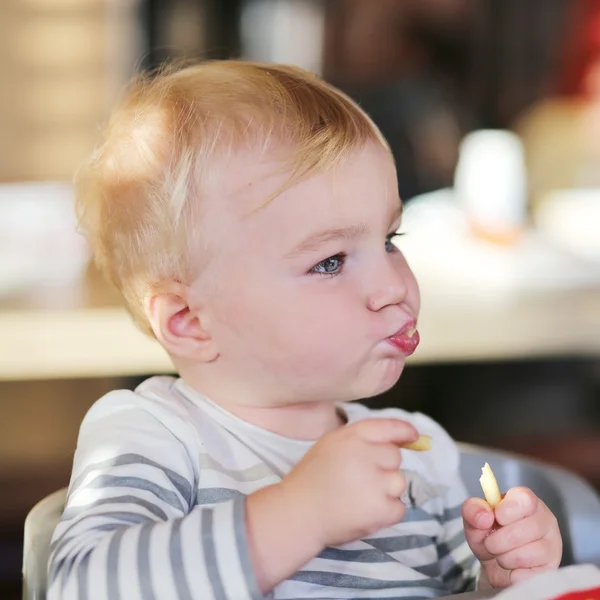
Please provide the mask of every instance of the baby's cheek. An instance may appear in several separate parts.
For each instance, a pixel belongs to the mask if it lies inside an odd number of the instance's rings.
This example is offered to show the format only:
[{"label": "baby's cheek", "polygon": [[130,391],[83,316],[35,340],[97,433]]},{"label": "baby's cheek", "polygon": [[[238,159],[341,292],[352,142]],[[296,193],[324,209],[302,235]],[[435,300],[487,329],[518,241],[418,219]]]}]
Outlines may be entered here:
[{"label": "baby's cheek", "polygon": [[332,327],[332,323],[325,324],[321,327],[315,327],[316,323],[312,322],[296,328],[292,331],[287,344],[283,340],[274,359],[281,361],[283,370],[293,372],[296,377],[315,380],[336,380],[347,372],[348,365],[356,363],[355,356],[358,344],[348,337],[348,328],[340,327],[337,331]]},{"label": "baby's cheek", "polygon": [[408,298],[407,298],[409,306],[412,308],[415,314],[414,316],[418,316],[420,309],[421,302],[420,289],[418,283],[411,270],[410,275],[408,282]]}]

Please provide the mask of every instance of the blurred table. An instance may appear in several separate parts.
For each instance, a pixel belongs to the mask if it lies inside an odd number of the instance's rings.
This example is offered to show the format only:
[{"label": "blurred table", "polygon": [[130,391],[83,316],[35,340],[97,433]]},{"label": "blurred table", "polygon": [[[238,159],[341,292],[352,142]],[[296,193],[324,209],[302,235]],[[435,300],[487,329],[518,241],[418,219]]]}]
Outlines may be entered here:
[{"label": "blurred table", "polygon": [[67,285],[63,283],[54,287],[47,285],[22,290],[17,297],[0,298],[0,381],[93,377],[131,376],[174,371],[167,355],[157,343],[140,332],[134,325],[129,315],[121,305],[118,295],[105,284],[95,269],[89,269],[82,278]]}]

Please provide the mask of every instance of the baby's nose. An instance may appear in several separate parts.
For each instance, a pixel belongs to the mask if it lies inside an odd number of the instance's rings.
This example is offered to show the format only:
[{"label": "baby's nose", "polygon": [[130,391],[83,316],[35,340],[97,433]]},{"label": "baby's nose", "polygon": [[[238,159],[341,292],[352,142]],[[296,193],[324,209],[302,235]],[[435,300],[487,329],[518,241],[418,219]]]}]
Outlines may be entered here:
[{"label": "baby's nose", "polygon": [[399,277],[396,281],[385,285],[379,288],[368,296],[367,302],[367,306],[371,311],[376,312],[380,310],[386,306],[399,304],[403,302],[406,297],[407,289],[403,282]]}]

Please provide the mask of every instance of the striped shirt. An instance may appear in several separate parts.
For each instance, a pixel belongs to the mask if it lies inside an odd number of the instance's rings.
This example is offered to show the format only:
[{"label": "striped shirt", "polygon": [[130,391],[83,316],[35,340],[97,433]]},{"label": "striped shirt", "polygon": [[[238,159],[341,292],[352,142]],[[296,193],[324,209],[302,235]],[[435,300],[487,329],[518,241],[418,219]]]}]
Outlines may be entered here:
[{"label": "striped shirt", "polygon": [[[263,487],[280,481],[309,449],[313,443],[286,438],[243,421],[189,388],[182,379],[156,377],[147,380],[134,391],[120,390],[109,393],[94,404],[81,425],[66,507],[52,538],[48,600],[164,600],[168,599],[257,600],[262,598],[252,569],[245,529],[244,497]],[[267,598],[282,599],[328,598],[413,599],[433,598],[474,588],[479,566],[465,542],[460,509],[466,495],[459,473],[459,451],[443,429],[427,416],[395,409],[374,411],[354,402],[342,405],[350,424],[364,418],[397,417],[413,423],[420,432],[433,436],[433,449],[428,452],[403,451],[403,469],[407,475],[406,516],[401,522],[355,542],[328,548],[271,591]]]}]

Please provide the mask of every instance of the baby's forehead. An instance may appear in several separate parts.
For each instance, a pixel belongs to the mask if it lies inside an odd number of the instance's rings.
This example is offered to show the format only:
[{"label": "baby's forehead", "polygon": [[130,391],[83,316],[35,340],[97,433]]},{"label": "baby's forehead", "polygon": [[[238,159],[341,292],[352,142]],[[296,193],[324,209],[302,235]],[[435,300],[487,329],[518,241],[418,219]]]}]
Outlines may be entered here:
[{"label": "baby's forehead", "polygon": [[220,209],[228,213],[231,218],[244,219],[270,204],[278,196],[297,196],[300,187],[302,195],[317,195],[324,200],[335,195],[340,191],[347,194],[357,188],[352,183],[349,190],[344,190],[344,180],[359,179],[359,187],[362,182],[369,180],[372,192],[377,193],[376,187],[387,188],[379,191],[386,195],[390,194],[397,200],[397,190],[395,165],[388,151],[374,143],[349,151],[347,155],[325,169],[320,168],[296,179],[296,160],[291,148],[279,143],[261,148],[242,148],[230,153],[215,164],[216,168],[207,181],[207,199],[218,204]]},{"label": "baby's forehead", "polygon": [[220,170],[220,174],[214,179],[211,192],[208,196],[216,197],[226,210],[234,216],[241,218],[258,210],[274,194],[286,184],[290,177],[292,172],[289,153],[261,150],[244,149],[229,156]]},{"label": "baby's forehead", "polygon": [[[224,248],[232,249],[252,238],[264,238],[270,234],[273,221],[280,221],[292,208],[292,202],[276,203],[277,215],[272,214],[274,206],[269,201],[289,180],[291,173],[289,162],[289,155],[279,152],[269,152],[259,149],[249,149],[243,148],[225,155],[201,172],[199,215],[200,220],[197,232],[201,234],[207,251],[212,255],[222,255]],[[250,252],[249,248],[246,244],[244,252]]]},{"label": "baby's forehead", "polygon": [[375,148],[353,152],[331,169],[319,169],[299,181],[289,185],[293,169],[285,156],[252,151],[238,153],[221,162],[211,182],[210,196],[200,229],[213,264],[222,267],[229,260],[239,261],[270,260],[274,257],[288,258],[306,240],[325,231],[367,231],[380,233],[391,226],[400,206],[394,164],[388,154]]}]

